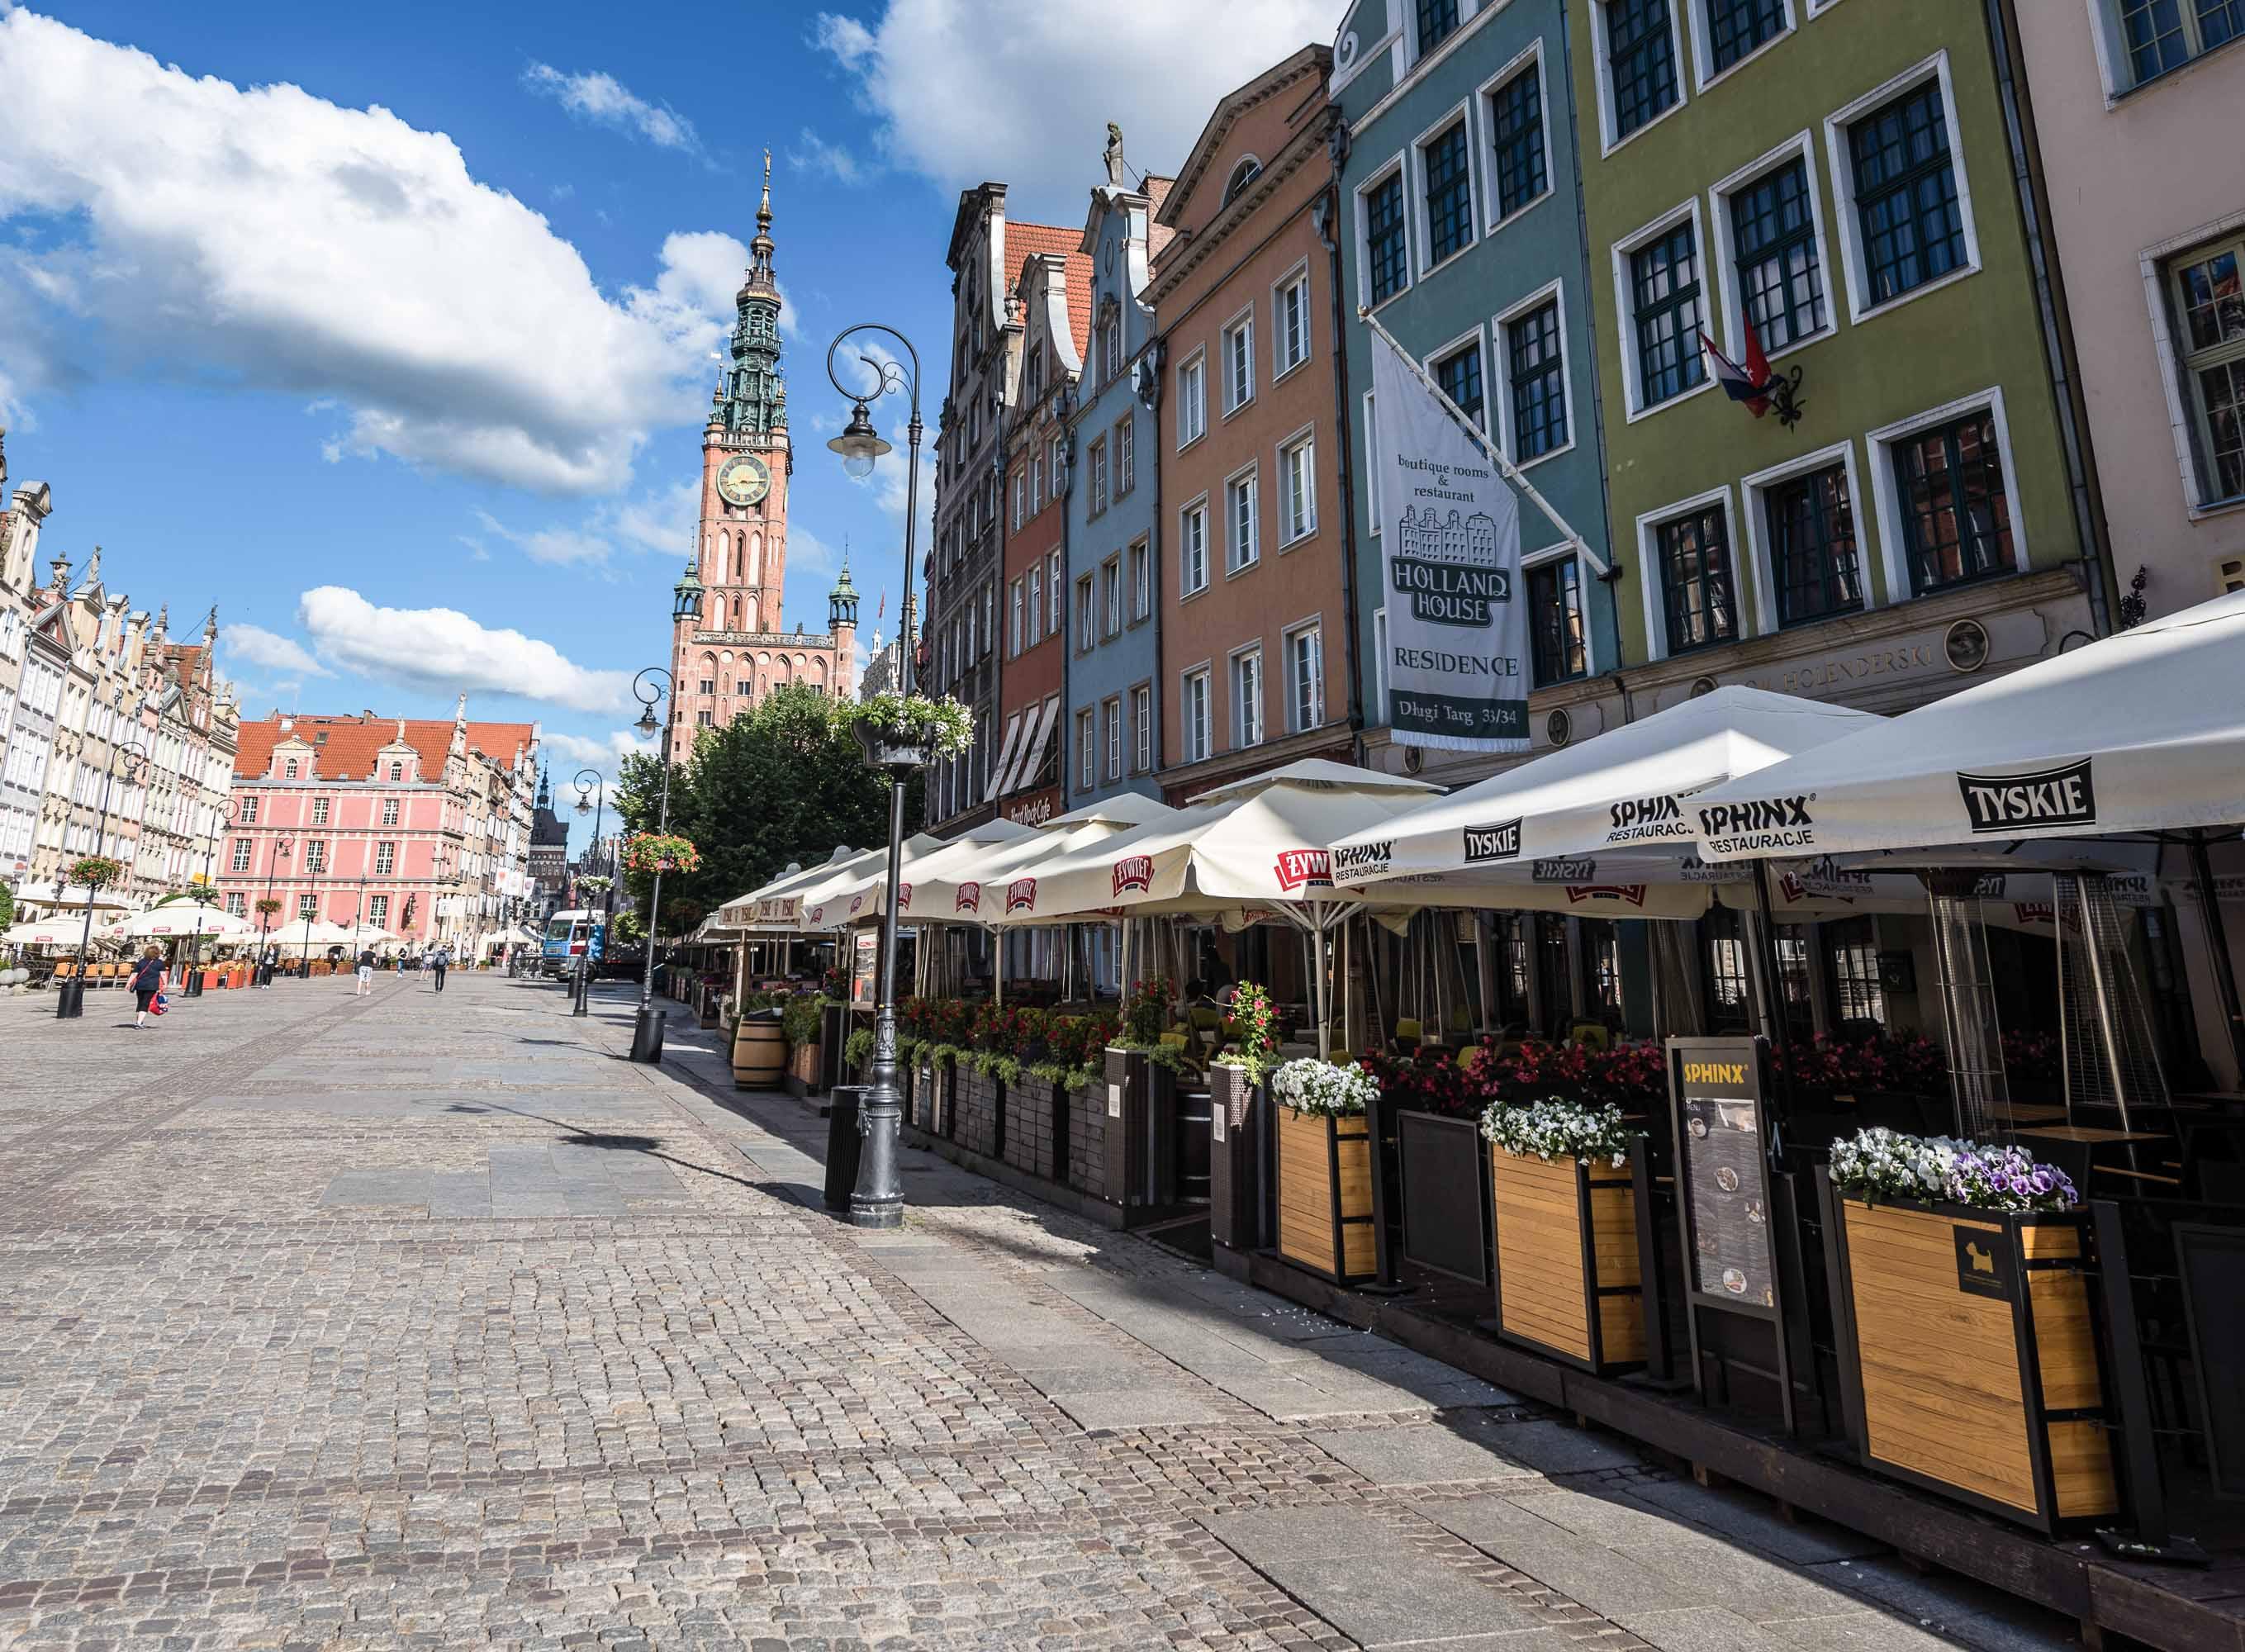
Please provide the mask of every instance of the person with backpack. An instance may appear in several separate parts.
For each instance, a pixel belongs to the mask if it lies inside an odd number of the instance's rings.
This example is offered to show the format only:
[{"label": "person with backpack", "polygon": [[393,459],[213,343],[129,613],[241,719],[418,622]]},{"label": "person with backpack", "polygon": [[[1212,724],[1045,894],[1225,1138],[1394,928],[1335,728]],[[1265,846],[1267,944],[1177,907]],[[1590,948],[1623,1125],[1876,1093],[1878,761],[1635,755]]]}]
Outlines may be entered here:
[{"label": "person with backpack", "polygon": [[147,1026],[149,1014],[165,984],[166,970],[161,948],[152,944],[135,966],[130,978],[130,985],[135,995],[136,1009],[133,1027],[140,1030]]},{"label": "person with backpack", "polygon": [[449,947],[440,944],[430,956],[430,965],[433,972],[433,991],[441,993],[444,990],[446,974],[450,963]]},{"label": "person with backpack", "polygon": [[370,994],[376,961],[376,953],[370,946],[363,950],[356,961],[356,996],[365,996]]}]

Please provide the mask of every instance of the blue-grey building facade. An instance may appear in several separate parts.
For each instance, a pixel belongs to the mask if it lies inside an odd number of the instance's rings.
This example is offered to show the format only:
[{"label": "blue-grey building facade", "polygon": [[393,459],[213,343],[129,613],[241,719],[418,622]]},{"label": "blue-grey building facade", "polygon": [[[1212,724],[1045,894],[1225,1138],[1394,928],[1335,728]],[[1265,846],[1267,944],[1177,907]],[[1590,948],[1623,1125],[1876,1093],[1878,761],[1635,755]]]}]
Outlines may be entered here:
[{"label": "blue-grey building facade", "polygon": [[1081,249],[1092,261],[1089,333],[1068,431],[1067,645],[1065,782],[1069,807],[1126,790],[1160,796],[1156,775],[1161,762],[1159,374],[1151,308],[1141,300],[1148,283],[1153,213],[1170,180],[1148,177],[1143,193],[1117,180],[1094,188]]}]

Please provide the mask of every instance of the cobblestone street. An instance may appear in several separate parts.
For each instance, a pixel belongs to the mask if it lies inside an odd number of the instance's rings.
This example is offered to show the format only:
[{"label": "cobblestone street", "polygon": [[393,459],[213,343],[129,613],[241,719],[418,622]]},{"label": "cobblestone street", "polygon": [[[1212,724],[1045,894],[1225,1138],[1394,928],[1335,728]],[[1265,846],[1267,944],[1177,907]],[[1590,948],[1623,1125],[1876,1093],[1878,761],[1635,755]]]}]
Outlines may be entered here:
[{"label": "cobblestone street", "polygon": [[327,980],[212,994],[134,1033],[125,994],[92,993],[83,1021],[56,1023],[48,997],[0,1002],[0,1648],[1411,1647],[1556,1652],[1572,1646],[1752,1652],[2069,1644],[2071,1627],[1961,1581],[1921,1576],[1871,1543],[1678,1475],[1433,1361],[1229,1282],[1145,1241],[1109,1234],[917,1153],[906,1154],[907,1226],[861,1235],[816,1209],[821,1121],[784,1096],[736,1097],[705,1034],[677,1036],[660,1072],[627,1063],[631,1003],[620,988],[580,1020],[555,987],[455,973],[446,993],[385,977],[369,999]]}]

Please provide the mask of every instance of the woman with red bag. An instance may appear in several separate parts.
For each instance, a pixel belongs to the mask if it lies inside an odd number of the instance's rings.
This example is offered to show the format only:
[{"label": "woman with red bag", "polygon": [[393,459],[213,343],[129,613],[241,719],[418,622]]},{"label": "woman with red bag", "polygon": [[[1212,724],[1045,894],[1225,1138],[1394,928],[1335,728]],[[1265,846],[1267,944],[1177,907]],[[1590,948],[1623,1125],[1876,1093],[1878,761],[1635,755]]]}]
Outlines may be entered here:
[{"label": "woman with red bag", "polygon": [[147,1026],[147,1018],[165,984],[166,972],[161,947],[152,944],[136,965],[130,978],[130,984],[136,999],[135,1029],[143,1028]]}]

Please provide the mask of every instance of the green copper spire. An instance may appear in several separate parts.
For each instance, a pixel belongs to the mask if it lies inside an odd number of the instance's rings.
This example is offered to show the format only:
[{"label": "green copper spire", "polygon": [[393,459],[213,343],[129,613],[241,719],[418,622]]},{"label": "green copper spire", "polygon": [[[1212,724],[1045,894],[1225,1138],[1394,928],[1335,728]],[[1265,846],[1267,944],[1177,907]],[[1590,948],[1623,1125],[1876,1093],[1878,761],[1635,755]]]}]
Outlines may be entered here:
[{"label": "green copper spire", "polygon": [[736,295],[737,322],[731,338],[730,365],[721,374],[712,403],[711,422],[729,436],[755,437],[786,428],[785,390],[780,363],[779,316],[783,303],[773,273],[770,194],[770,156],[764,152],[764,179],[746,279]]}]

